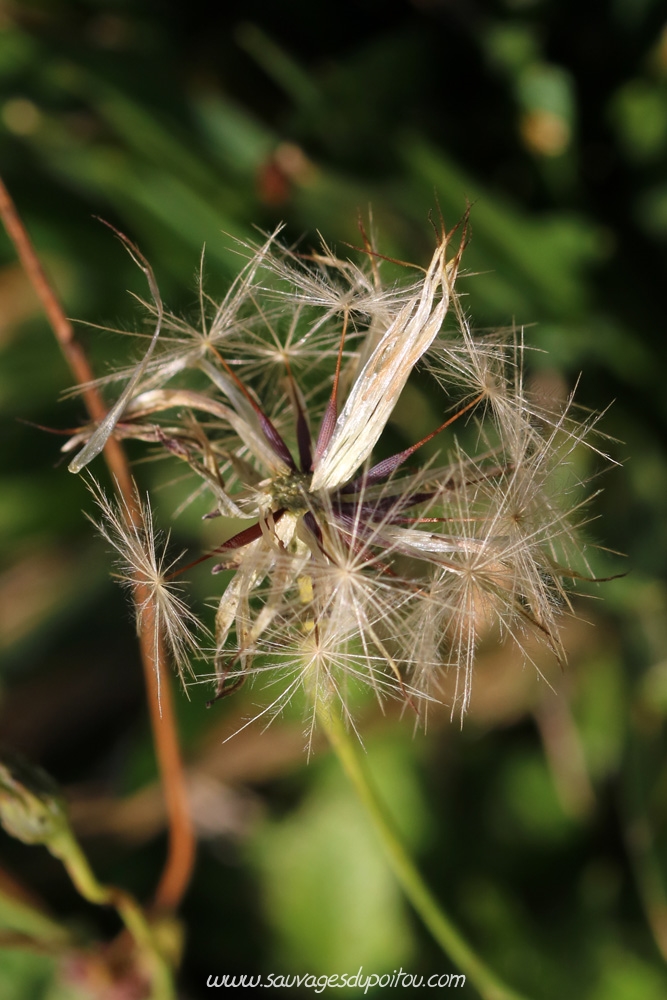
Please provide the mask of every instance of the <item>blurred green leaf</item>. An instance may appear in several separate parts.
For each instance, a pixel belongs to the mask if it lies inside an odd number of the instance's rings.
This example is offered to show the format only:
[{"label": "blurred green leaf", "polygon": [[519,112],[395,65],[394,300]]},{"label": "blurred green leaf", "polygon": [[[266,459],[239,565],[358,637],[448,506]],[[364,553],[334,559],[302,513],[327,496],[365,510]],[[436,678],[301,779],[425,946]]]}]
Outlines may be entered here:
[{"label": "blurred green leaf", "polygon": [[585,660],[577,666],[577,694],[573,708],[589,772],[594,782],[602,782],[615,773],[621,761],[626,737],[626,723],[625,719],[628,695],[624,682],[621,663],[611,650],[608,655],[598,658]]},{"label": "blurred green leaf", "polygon": [[648,160],[655,157],[667,147],[667,90],[664,85],[640,79],[636,79],[627,83],[614,95],[610,107],[611,120],[617,131],[626,154],[632,159],[638,161]]},{"label": "blurred green leaf", "polygon": [[497,805],[505,812],[509,835],[522,837],[527,841],[556,842],[568,839],[577,830],[577,824],[565,813],[557,795],[553,780],[543,757],[535,753],[513,757],[506,761],[499,791],[503,806]]},{"label": "blurred green leaf", "polygon": [[[276,958],[287,967],[324,973],[333,969],[354,969],[360,964],[375,971],[391,969],[410,960],[414,947],[402,895],[384,860],[382,851],[354,794],[335,761],[329,760],[317,764],[317,780],[298,809],[285,819],[266,821],[254,838],[251,855],[263,880],[266,913],[281,942]],[[404,739],[396,744],[369,742],[368,765],[391,811],[396,817],[413,847],[424,837],[425,807],[419,796],[414,765],[407,753]]]},{"label": "blurred green leaf", "polygon": [[662,1000],[667,992],[667,976],[664,971],[659,970],[617,944],[607,947],[600,953],[600,979],[587,996],[587,1000]]},{"label": "blurred green leaf", "polygon": [[[57,996],[53,991],[57,963],[53,958],[35,954],[25,951],[0,949],[0,993],[4,1000],[56,1000]],[[76,1000],[73,990],[70,994],[70,1000]],[[61,1000],[67,1000],[64,995],[60,993]]]},{"label": "blurred green leaf", "polygon": [[465,258],[467,273],[479,273],[475,280],[462,283],[461,288],[474,298],[475,314],[494,318],[515,316],[518,322],[526,322],[537,317],[571,317],[584,310],[588,294],[584,271],[599,258],[602,249],[601,234],[586,219],[567,214],[537,216],[523,212],[495,195],[465,173],[440,151],[428,146],[416,136],[407,137],[402,147],[403,155],[415,178],[438,196],[446,218],[460,218],[466,203],[472,204],[471,220],[472,238]]}]

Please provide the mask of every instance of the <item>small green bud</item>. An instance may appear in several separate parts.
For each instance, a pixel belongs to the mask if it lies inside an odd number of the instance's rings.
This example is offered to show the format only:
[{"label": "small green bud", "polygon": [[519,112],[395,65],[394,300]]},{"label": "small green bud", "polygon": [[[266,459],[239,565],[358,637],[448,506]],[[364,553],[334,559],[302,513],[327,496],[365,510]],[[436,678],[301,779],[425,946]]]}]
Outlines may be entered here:
[{"label": "small green bud", "polygon": [[10,835],[26,843],[49,845],[68,828],[65,803],[56,784],[46,772],[17,755],[4,751],[0,760],[0,823]]}]

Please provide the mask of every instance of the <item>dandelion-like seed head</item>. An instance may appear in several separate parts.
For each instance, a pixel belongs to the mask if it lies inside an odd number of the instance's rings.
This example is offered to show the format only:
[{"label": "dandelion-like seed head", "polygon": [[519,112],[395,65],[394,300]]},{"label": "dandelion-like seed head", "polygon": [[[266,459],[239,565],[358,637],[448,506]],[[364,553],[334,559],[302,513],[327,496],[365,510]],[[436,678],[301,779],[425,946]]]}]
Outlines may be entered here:
[{"label": "dandelion-like seed head", "polygon": [[[209,304],[202,292],[201,327],[197,330],[165,312],[153,283],[155,329],[148,351],[103,426],[81,430],[70,445],[86,442],[72,466],[76,472],[100,450],[108,436],[140,438],[187,467],[196,479],[191,498],[207,493],[212,513],[245,520],[244,526],[214,549],[214,571],[235,571],[217,602],[212,700],[234,691],[248,678],[268,694],[262,716],[281,711],[297,690],[303,691],[315,717],[318,707],[339,701],[343,714],[352,722],[350,691],[369,687],[380,701],[393,696],[419,714],[442,693],[442,673],[453,669],[457,679],[451,710],[463,714],[469,704],[474,657],[481,637],[494,626],[523,648],[526,632],[535,632],[561,657],[558,627],[580,552],[574,528],[584,499],[571,457],[595,427],[595,418],[575,421],[571,399],[557,413],[539,409],[523,389],[523,338],[515,331],[476,337],[460,307],[454,289],[465,238],[465,225],[457,245],[452,234],[442,234],[429,265],[406,286],[383,286],[380,259],[367,239],[363,265],[337,257],[329,247],[304,255],[279,246],[276,233],[248,253],[247,264],[220,305]],[[149,510],[142,531],[127,524],[122,512],[100,499],[107,526],[101,530],[132,568],[126,579],[142,578],[160,610],[160,627],[170,638],[180,668],[195,645],[189,612],[168,585],[168,570],[156,556]],[[421,362],[442,391],[442,420],[426,437],[379,461],[373,454],[410,375]],[[441,453],[424,463],[421,448],[437,437]]]}]

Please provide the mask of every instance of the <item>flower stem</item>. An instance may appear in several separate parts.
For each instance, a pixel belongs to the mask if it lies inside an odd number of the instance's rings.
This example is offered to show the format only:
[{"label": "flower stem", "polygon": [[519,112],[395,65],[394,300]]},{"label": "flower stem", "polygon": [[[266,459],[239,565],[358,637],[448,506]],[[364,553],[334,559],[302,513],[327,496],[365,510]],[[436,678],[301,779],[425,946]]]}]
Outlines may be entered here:
[{"label": "flower stem", "polygon": [[50,839],[46,845],[51,853],[62,862],[79,894],[93,904],[112,906],[116,909],[127,930],[136,944],[139,954],[145,963],[151,982],[151,1000],[174,1000],[176,996],[170,971],[155,942],[154,933],[137,901],[128,893],[120,888],[101,884],[97,879],[84,853],[67,824],[57,836]]},{"label": "flower stem", "polygon": [[485,1000],[523,1000],[522,996],[503,983],[475,952],[459,932],[425,883],[421,875],[406,851],[395,829],[394,824],[370,777],[356,745],[352,741],[341,719],[330,706],[319,704],[318,717],[325,730],[330,743],[367,813],[381,841],[390,867],[408,899],[444,952],[466,976]]},{"label": "flower stem", "polygon": [[[144,614],[140,637],[141,656],[154,744],[167,808],[169,832],[168,856],[154,899],[154,909],[172,911],[177,909],[190,881],[195,861],[195,837],[190,813],[178,732],[169,682],[167,658],[159,636],[155,642],[152,633],[153,623],[152,614]],[[48,279],[22,220],[6,187],[0,177],[0,215],[19,258],[41,302],[55,336],[77,383],[81,385],[83,398],[91,419],[98,423],[106,417],[107,409],[94,383],[94,376],[82,346],[77,341],[71,324],[54,289]],[[110,436],[105,445],[103,454],[115,485],[134,524],[140,524],[140,506],[125,453],[119,442]],[[138,607],[145,606],[148,594],[144,580],[137,579],[134,596]]]}]

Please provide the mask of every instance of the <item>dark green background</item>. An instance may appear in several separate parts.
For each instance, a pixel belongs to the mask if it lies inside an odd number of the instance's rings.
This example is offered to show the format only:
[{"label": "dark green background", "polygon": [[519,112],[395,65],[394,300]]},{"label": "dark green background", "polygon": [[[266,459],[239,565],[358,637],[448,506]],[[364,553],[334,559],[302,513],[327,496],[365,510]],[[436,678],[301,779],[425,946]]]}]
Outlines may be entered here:
[{"label": "dark green background", "polygon": [[[285,221],[287,238],[358,243],[357,216],[371,210],[384,252],[424,264],[434,245],[428,214],[438,206],[453,226],[471,201],[472,241],[465,259],[465,307],[478,327],[526,323],[533,376],[576,391],[581,406],[609,410],[600,426],[611,438],[601,444],[623,468],[612,468],[589,452],[579,460],[603,492],[593,503],[586,538],[624,557],[590,549],[596,573],[629,573],[576,599],[577,612],[592,625],[567,625],[570,662],[563,675],[548,657],[539,662],[556,695],[508,648],[483,650],[469,717],[462,731],[444,713],[413,738],[410,721],[369,711],[362,725],[372,766],[428,880],[477,948],[502,975],[535,1000],[659,1000],[667,994],[667,772],[664,752],[667,691],[664,296],[667,231],[667,38],[664,5],[651,0],[578,3],[541,0],[230,4],[213,16],[202,3],[43,1],[0,5],[0,152],[2,172],[71,317],[108,327],[135,330],[142,318],[127,289],[144,296],[142,277],[95,214],[127,231],[151,260],[169,309],[194,313],[199,255],[206,242],[208,291],[219,296],[238,266],[232,240]],[[136,811],[128,840],[113,833],[113,810],[93,826],[86,802],[134,793],[155,779],[130,611],[109,577],[110,559],[81,512],[93,502],[58,457],[61,440],[21,421],[57,428],[77,426],[83,407],[75,400],[58,401],[71,378],[3,237],[0,241],[0,400],[3,415],[0,495],[1,737],[40,763],[66,787],[95,870],[148,899],[164,856],[164,836]],[[306,768],[298,713],[221,746],[221,736],[253,709],[252,691],[206,713],[204,688],[178,700],[188,758],[199,777],[197,814],[205,836],[183,913],[188,941],[181,978],[183,997],[203,997],[208,973],[274,971],[447,971],[450,967],[401,900],[352,798],[323,748]],[[65,920],[94,935],[113,933],[114,921],[82,906],[47,853],[3,838],[0,857]],[[154,503],[175,544],[197,552],[215,536],[194,511],[169,521],[180,494],[167,471],[141,463],[134,468],[141,485],[158,487]],[[7,1000],[56,996],[50,961],[6,951],[0,955],[0,991]],[[407,404],[400,404],[390,433],[406,444],[438,422],[424,383],[418,379]],[[118,334],[80,328],[97,371],[131,356],[132,346]],[[213,598],[217,584],[205,571],[192,577],[195,595]]]}]

